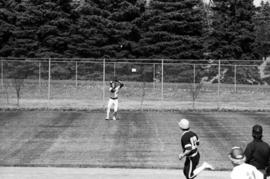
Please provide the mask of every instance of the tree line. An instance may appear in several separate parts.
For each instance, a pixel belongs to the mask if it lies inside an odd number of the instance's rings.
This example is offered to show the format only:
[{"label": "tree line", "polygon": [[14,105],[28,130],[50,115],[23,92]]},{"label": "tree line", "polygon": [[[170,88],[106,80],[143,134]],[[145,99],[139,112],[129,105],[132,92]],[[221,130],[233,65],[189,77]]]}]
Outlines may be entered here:
[{"label": "tree line", "polygon": [[[149,60],[154,59],[174,59],[178,61],[189,59],[197,60],[208,59],[205,63],[215,63],[215,59],[222,59],[226,63],[242,64],[254,64],[251,60],[263,61],[270,55],[270,3],[262,3],[260,7],[255,7],[252,0],[213,0],[211,4],[206,4],[199,0],[112,0],[81,0],[78,4],[71,0],[0,0],[0,57],[41,58],[87,58],[132,59],[141,58]],[[237,80],[247,84],[251,79],[257,83],[262,83],[257,69],[248,67],[239,69]],[[14,63],[9,65],[9,69],[13,69],[9,76],[17,76],[25,78],[35,72],[32,66]],[[180,78],[177,72],[180,68],[185,73],[192,75],[193,70],[178,66],[167,67],[167,76],[169,81]],[[215,67],[206,69],[196,69],[202,76],[215,76],[217,72]],[[51,70],[57,72],[64,71],[65,76],[72,73],[72,68],[67,69],[58,65]],[[226,82],[233,82],[234,70],[229,68],[226,72],[227,77],[222,80]],[[142,68],[141,74],[146,78],[152,69]],[[149,76],[149,80],[154,78]]]},{"label": "tree line", "polygon": [[269,3],[263,3],[257,9],[253,4],[253,0],[214,0],[212,5],[208,6],[200,0],[154,0],[150,1],[138,0],[86,0],[78,4],[74,3],[70,0],[0,0],[0,57],[45,57],[116,58],[139,58],[194,59],[210,58],[215,59],[258,60],[269,56],[270,50],[270,10]]}]

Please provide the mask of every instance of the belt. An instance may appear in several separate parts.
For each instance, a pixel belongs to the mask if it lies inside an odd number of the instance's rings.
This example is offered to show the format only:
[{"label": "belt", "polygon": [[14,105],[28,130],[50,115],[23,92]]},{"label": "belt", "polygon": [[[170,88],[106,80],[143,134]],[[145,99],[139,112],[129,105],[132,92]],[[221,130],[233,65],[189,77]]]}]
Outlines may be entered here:
[{"label": "belt", "polygon": [[119,98],[117,97],[111,97],[111,99],[115,100]]},{"label": "belt", "polygon": [[198,153],[199,152],[195,152],[195,153],[187,157],[195,157]]}]

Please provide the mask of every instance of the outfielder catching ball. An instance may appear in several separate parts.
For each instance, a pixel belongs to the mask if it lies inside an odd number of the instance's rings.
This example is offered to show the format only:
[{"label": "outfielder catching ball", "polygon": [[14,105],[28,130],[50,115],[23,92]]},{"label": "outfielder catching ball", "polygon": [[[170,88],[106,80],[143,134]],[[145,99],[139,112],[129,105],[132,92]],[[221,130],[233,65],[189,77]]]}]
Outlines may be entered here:
[{"label": "outfielder catching ball", "polygon": [[113,105],[114,107],[113,118],[111,119],[116,120],[117,120],[118,103],[118,94],[120,90],[124,85],[123,83],[117,80],[113,80],[115,81],[110,81],[110,89],[109,87],[110,94],[110,98],[108,102],[107,111],[106,120],[109,120],[110,118],[110,111]]}]

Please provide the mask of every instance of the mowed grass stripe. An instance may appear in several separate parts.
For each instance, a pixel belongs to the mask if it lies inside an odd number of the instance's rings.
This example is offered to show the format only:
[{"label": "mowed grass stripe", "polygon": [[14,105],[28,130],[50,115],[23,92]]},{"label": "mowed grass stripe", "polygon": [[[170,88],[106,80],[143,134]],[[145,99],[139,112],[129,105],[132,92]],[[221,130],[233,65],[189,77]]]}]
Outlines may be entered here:
[{"label": "mowed grass stripe", "polygon": [[25,141],[19,148],[15,150],[11,153],[7,157],[10,162],[15,162],[19,165],[24,165],[36,163],[35,160],[40,160],[40,159],[42,155],[46,155],[46,151],[48,151],[55,142],[55,141],[61,134],[66,128],[70,127],[72,123],[76,118],[76,117],[81,114],[77,113],[58,113],[58,115],[54,116],[55,117],[43,121],[48,122],[37,126],[36,127],[31,136],[29,136],[29,140]]},{"label": "mowed grass stripe", "polygon": [[128,167],[146,167],[148,161],[151,156],[152,142],[155,142],[152,140],[153,132],[153,128],[149,125],[148,120],[150,120],[146,118],[144,113],[136,112],[138,113],[125,113],[121,115],[121,119],[118,121],[114,121],[113,125],[117,126],[114,135],[114,143],[112,149],[110,153],[111,157],[110,158],[111,165],[115,166]]},{"label": "mowed grass stripe", "polygon": [[110,130],[109,129],[110,124],[104,120],[104,114],[100,113],[85,113],[83,112],[77,120],[73,122],[74,126],[72,126],[65,130],[62,134],[56,141],[53,147],[51,148],[45,161],[41,161],[52,165],[63,166],[80,166],[84,167],[93,166],[98,166],[102,167],[111,156],[109,154],[113,145],[113,138]]},{"label": "mowed grass stripe", "polygon": [[[1,145],[5,147],[5,149],[1,151],[2,158],[1,164],[6,165],[13,165],[30,164],[34,160],[39,158],[41,154],[49,148],[55,138],[55,134],[57,134],[62,131],[58,129],[54,130],[51,126],[56,126],[59,121],[55,121],[55,125],[52,125],[52,119],[59,119],[59,113],[50,113],[48,114],[44,112],[34,113],[36,112],[23,112],[18,116],[14,117],[13,115],[9,116],[9,120],[11,121],[8,125],[8,127],[2,129],[1,131],[5,131],[0,139],[5,138],[5,140],[0,142],[9,141],[11,145]],[[47,137],[44,137],[47,133]],[[11,133],[14,135],[9,135]],[[48,138],[49,137],[48,136],[52,136]]]},{"label": "mowed grass stripe", "polygon": [[177,155],[181,150],[180,140],[181,132],[178,127],[177,122],[182,118],[186,118],[190,120],[191,124],[191,129],[199,135],[201,143],[200,147],[201,157],[201,161],[207,161],[213,164],[218,170],[231,169],[231,165],[227,155],[232,146],[237,145],[245,146],[251,139],[251,127],[256,123],[261,123],[264,127],[264,138],[269,139],[270,114],[261,112],[254,113],[248,112],[158,112],[120,111],[120,120],[114,121],[104,121],[105,112],[73,112],[23,111],[16,113],[4,112],[0,113],[0,118],[4,117],[7,118],[0,127],[0,165],[41,166],[98,167],[154,168],[183,168],[184,160],[179,162]]},{"label": "mowed grass stripe", "polygon": [[175,113],[161,112],[149,112],[145,113],[149,125],[152,129],[152,137],[151,135],[152,148],[150,152],[151,157],[147,164],[153,168],[180,168],[180,164],[178,158],[177,160],[177,155],[179,151],[180,148],[179,143],[180,139],[179,138],[179,130],[177,126],[177,121],[179,117],[179,115]]},{"label": "mowed grass stripe", "polygon": [[[19,152],[24,144],[28,142],[35,134],[38,129],[38,125],[44,123],[48,120],[57,113],[53,114],[54,113],[47,114],[42,112],[40,113],[24,112],[20,111],[18,112],[2,112],[0,113],[0,117],[1,119],[5,118],[6,122],[6,123],[3,127],[1,124],[1,128],[0,133],[1,133],[0,138],[1,143],[0,162],[2,165],[7,164],[11,165],[20,163],[19,162],[19,157],[14,156],[15,152],[15,151]],[[44,115],[41,114],[46,114]],[[43,120],[40,119],[45,119]]]},{"label": "mowed grass stripe", "polygon": [[180,139],[181,133],[180,131],[177,123],[183,116],[180,114],[168,112],[158,112],[154,113],[148,112],[150,113],[147,113],[151,122],[151,124],[155,129],[154,140],[156,141],[155,144],[155,155],[153,159],[152,165],[156,166],[158,168],[181,168],[183,167],[182,163],[178,160],[178,155],[181,150]]}]

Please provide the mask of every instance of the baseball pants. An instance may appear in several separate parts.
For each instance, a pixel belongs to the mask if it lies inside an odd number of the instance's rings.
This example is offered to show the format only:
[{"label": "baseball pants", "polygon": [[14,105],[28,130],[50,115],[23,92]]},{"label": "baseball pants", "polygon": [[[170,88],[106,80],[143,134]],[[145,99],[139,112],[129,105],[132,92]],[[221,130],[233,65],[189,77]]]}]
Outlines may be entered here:
[{"label": "baseball pants", "polygon": [[192,179],[196,177],[195,175],[194,177],[194,173],[193,173],[199,163],[200,158],[200,154],[198,153],[196,153],[198,154],[193,157],[186,157],[186,160],[184,164],[184,169],[183,171],[186,178],[187,179]]},{"label": "baseball pants", "polygon": [[108,103],[107,110],[107,118],[109,118],[110,109],[111,109],[113,105],[114,107],[114,112],[117,112],[118,110],[118,99],[112,99],[110,98]]}]

